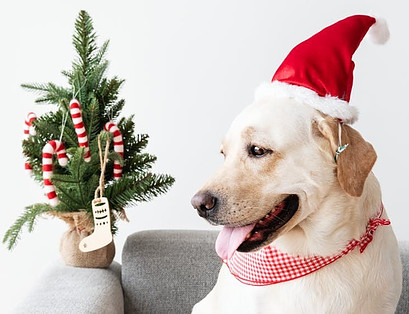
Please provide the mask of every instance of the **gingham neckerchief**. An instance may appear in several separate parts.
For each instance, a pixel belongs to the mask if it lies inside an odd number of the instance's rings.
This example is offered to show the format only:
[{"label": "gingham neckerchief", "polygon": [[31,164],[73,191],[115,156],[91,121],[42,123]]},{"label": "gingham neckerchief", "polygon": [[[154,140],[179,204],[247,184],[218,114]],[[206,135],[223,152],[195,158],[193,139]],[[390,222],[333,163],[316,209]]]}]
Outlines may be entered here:
[{"label": "gingham neckerchief", "polygon": [[223,261],[228,267],[231,273],[241,282],[249,285],[260,286],[270,285],[295,279],[307,275],[320,269],[332,263],[358,247],[362,253],[373,238],[373,234],[379,225],[390,225],[390,220],[381,218],[383,211],[383,203],[378,214],[370,219],[367,225],[365,234],[361,236],[360,240],[352,239],[345,248],[338,254],[331,256],[314,256],[310,257],[292,256],[286,253],[280,251],[272,245],[265,247],[258,251],[250,253],[235,252],[231,258]]}]

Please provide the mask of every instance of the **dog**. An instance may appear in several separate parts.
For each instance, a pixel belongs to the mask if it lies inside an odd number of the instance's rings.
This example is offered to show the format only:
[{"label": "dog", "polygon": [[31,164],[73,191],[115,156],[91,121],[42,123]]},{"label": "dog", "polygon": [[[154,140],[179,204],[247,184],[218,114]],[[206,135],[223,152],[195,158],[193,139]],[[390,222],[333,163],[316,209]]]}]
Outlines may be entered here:
[{"label": "dog", "polygon": [[[371,170],[378,156],[371,144],[365,141],[359,132],[333,115],[313,106],[308,102],[280,93],[259,92],[254,102],[240,113],[233,122],[221,145],[221,152],[225,157],[223,165],[192,198],[192,205],[202,217],[212,224],[224,226],[216,242],[216,249],[224,262],[213,290],[193,308],[193,314],[264,313],[394,313],[400,296],[402,284],[402,271],[397,241],[382,203],[380,184]],[[244,258],[271,246],[278,251],[299,261],[311,257],[333,257],[337,259],[317,270],[275,283],[254,282],[236,274],[233,266],[229,261],[237,254]]]}]

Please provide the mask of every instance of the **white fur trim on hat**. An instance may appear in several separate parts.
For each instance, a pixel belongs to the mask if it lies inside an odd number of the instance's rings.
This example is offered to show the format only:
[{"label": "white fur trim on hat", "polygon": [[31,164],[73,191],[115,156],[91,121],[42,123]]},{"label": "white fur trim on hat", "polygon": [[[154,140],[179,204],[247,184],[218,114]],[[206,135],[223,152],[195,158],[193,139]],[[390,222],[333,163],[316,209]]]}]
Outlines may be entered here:
[{"label": "white fur trim on hat", "polygon": [[372,41],[373,42],[377,44],[385,44],[388,40],[390,36],[389,28],[385,19],[378,17],[373,17],[376,19],[376,23],[372,25],[368,32],[368,36]]},{"label": "white fur trim on hat", "polygon": [[322,97],[312,90],[301,86],[293,85],[278,81],[274,81],[270,83],[263,83],[256,89],[255,96],[255,100],[267,97],[284,98],[293,98],[314,108],[325,114],[342,120],[343,122],[351,124],[355,122],[358,118],[358,109],[352,106],[347,102],[336,97],[328,96]]}]

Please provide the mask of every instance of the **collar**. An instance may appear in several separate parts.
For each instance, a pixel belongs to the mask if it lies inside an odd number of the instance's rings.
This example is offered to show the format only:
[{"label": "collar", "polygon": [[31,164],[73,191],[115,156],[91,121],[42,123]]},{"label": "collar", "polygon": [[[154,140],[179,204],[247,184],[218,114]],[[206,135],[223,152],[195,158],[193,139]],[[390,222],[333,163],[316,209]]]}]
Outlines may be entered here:
[{"label": "collar", "polygon": [[361,236],[359,240],[352,239],[343,250],[336,254],[331,256],[316,256],[304,257],[299,255],[295,256],[282,252],[272,245],[266,246],[258,251],[249,253],[235,252],[231,258],[223,261],[228,267],[231,273],[240,281],[245,284],[256,286],[264,286],[284,282],[302,277],[314,272],[336,261],[358,247],[362,254],[373,238],[374,233],[379,226],[385,226],[390,224],[390,220],[381,218],[384,210],[383,204],[381,204],[380,211],[373,217],[368,222],[365,233]]}]

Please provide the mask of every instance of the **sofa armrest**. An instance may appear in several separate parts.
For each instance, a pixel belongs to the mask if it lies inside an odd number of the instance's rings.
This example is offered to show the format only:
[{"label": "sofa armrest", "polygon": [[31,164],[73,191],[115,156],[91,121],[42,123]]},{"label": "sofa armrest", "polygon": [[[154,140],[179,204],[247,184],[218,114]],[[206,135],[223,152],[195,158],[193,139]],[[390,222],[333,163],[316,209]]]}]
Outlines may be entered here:
[{"label": "sofa armrest", "polygon": [[121,284],[121,265],[116,262],[112,263],[109,268],[104,269],[88,268],[79,268],[64,265],[62,261],[58,261],[50,267],[28,296],[15,308],[15,313],[39,313],[43,314],[52,313],[70,314],[75,313],[105,313],[109,314],[120,313],[124,313],[124,305],[123,294]]},{"label": "sofa armrest", "polygon": [[150,231],[143,231],[132,234],[127,239],[122,252],[122,282],[125,304],[125,313],[134,313],[143,314],[162,313],[173,314],[190,313],[194,305],[206,296],[215,285],[222,262],[215,252],[214,244],[218,232],[210,231],[156,230],[155,230]]}]

